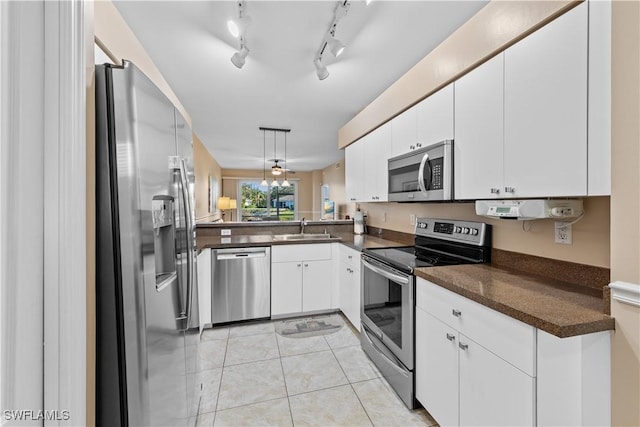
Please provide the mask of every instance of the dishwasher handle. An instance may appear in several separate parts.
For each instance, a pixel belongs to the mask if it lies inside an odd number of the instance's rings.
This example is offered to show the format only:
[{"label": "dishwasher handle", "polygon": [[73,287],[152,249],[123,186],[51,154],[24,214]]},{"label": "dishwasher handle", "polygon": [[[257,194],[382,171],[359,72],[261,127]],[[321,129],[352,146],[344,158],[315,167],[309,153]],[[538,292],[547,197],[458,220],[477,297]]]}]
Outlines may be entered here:
[{"label": "dishwasher handle", "polygon": [[267,256],[266,251],[262,251],[258,252],[241,252],[219,253],[216,254],[216,260],[225,260],[244,259],[263,258]]}]

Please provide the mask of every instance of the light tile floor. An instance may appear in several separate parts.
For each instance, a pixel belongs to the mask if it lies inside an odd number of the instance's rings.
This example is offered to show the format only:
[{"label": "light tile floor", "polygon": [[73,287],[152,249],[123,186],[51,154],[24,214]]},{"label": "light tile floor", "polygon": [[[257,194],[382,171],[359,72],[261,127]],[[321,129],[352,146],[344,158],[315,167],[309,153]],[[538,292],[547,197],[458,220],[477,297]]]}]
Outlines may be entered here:
[{"label": "light tile floor", "polygon": [[396,395],[360,347],[359,338],[348,324],[336,333],[306,338],[285,338],[275,333],[274,322],[261,322],[205,330],[201,338],[200,357],[203,392],[197,424],[203,426],[436,426],[437,424],[424,409],[409,411]]}]

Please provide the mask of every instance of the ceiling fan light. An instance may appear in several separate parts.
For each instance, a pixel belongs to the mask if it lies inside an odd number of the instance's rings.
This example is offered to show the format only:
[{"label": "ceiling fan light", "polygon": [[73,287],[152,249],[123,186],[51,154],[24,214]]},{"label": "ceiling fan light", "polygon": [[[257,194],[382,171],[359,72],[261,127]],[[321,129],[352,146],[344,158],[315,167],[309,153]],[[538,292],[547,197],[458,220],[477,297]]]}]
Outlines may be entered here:
[{"label": "ceiling fan light", "polygon": [[277,163],[273,166],[272,167],[272,175],[277,176],[281,175],[282,173],[282,169]]},{"label": "ceiling fan light", "polygon": [[237,68],[241,69],[244,65],[246,61],[246,57],[247,57],[249,53],[249,49],[245,46],[243,46],[241,50],[237,52],[231,57],[231,61]]},{"label": "ceiling fan light", "polygon": [[326,79],[329,75],[329,73],[326,67],[322,63],[320,58],[319,58],[314,61],[314,64],[316,68],[317,77],[321,80],[322,80]]}]

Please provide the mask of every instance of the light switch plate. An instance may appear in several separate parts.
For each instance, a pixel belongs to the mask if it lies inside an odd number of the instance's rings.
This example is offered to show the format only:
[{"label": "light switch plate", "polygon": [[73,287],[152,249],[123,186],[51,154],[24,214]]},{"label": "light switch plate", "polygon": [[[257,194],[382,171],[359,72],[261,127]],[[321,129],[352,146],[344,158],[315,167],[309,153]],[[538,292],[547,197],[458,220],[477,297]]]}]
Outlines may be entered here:
[{"label": "light switch plate", "polygon": [[221,235],[224,236],[230,236],[231,234],[231,229],[221,229]]}]

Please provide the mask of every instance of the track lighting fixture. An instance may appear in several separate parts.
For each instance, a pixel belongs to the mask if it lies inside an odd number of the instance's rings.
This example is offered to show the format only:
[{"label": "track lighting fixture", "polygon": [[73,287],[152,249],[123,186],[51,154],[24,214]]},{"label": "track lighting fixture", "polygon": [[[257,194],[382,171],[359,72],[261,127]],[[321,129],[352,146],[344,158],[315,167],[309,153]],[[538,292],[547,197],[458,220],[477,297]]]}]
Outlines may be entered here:
[{"label": "track lighting fixture", "polygon": [[334,57],[337,57],[344,51],[345,45],[343,42],[337,39],[332,36],[331,38],[327,40],[327,46]]},{"label": "track lighting fixture", "polygon": [[321,58],[317,58],[314,62],[316,68],[316,72],[319,79],[319,80],[323,80],[327,78],[329,75],[329,73],[326,67],[321,61]]},{"label": "track lighting fixture", "polygon": [[335,33],[338,22],[347,14],[351,3],[347,0],[339,0],[334,11],[334,17],[319,47],[314,64],[316,68],[316,74],[321,81],[325,79],[330,75],[326,67],[322,62],[323,55],[327,49],[327,47],[336,59],[345,49],[345,44],[341,41],[335,38]]},{"label": "track lighting fixture", "polygon": [[228,28],[233,37],[239,38],[240,42],[240,50],[234,53],[230,61],[238,68],[241,69],[244,65],[249,52],[246,39],[246,32],[247,28],[251,22],[250,16],[244,14],[244,6],[242,1],[238,1],[238,10],[239,18],[235,20],[229,20],[227,23]]},{"label": "track lighting fixture", "polygon": [[238,68],[241,69],[244,65],[247,57],[249,53],[249,49],[245,46],[242,46],[241,50],[237,52],[235,52],[231,58],[231,62]]}]

